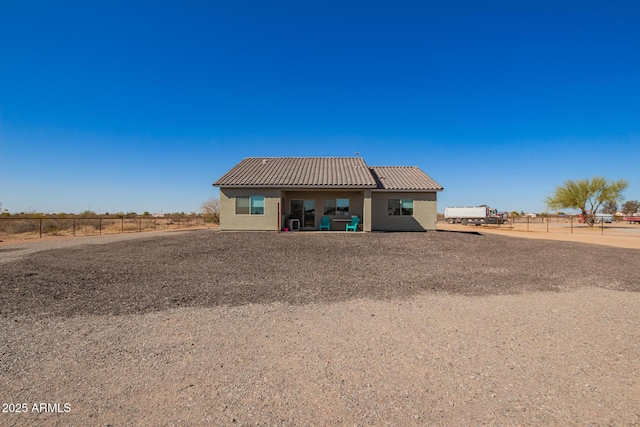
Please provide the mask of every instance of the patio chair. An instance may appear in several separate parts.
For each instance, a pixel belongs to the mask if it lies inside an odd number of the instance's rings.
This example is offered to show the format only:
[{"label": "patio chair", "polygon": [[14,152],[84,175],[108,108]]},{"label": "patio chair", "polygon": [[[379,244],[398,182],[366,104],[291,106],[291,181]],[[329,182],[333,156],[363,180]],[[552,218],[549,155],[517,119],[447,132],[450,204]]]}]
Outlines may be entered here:
[{"label": "patio chair", "polygon": [[358,226],[359,222],[360,222],[359,217],[353,216],[355,217],[352,217],[351,223],[346,224],[346,231],[357,231]]},{"label": "patio chair", "polygon": [[324,228],[325,229],[328,231],[330,230],[331,221],[330,217],[326,216],[323,216],[321,219],[320,228],[321,232]]}]

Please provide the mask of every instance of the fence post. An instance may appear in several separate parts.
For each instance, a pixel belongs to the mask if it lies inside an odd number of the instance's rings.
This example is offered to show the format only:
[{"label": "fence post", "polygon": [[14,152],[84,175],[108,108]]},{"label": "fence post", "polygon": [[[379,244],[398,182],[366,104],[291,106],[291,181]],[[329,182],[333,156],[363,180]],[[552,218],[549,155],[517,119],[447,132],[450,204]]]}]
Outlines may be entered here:
[{"label": "fence post", "polygon": [[529,232],[529,228],[530,218],[527,214],[527,232]]},{"label": "fence post", "polygon": [[124,217],[121,217],[121,234],[125,233],[124,232]]},{"label": "fence post", "polygon": [[77,235],[75,234],[76,226],[76,219],[74,216],[73,221],[73,236]]},{"label": "fence post", "polygon": [[99,234],[101,235],[102,230],[101,226],[102,222],[102,218],[99,218]]},{"label": "fence post", "polygon": [[158,218],[154,217],[154,231],[156,231],[156,219]]},{"label": "fence post", "polygon": [[139,218],[139,225],[140,223],[139,227],[139,231],[142,232],[142,220],[143,219]]},{"label": "fence post", "polygon": [[42,218],[40,218],[39,221],[39,237],[42,238]]},{"label": "fence post", "polygon": [[571,215],[571,222],[570,220],[571,224],[571,234],[573,234],[573,215]]}]

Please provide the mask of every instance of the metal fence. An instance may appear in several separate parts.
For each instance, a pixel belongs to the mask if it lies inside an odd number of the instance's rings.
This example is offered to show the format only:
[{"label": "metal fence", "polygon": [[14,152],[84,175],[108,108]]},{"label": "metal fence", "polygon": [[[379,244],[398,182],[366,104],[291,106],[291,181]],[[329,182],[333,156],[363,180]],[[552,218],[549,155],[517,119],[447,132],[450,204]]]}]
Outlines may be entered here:
[{"label": "metal fence", "polygon": [[148,216],[126,217],[113,217],[103,216],[99,217],[67,216],[63,217],[41,216],[0,217],[0,236],[8,236],[26,238],[41,238],[45,236],[83,236],[122,233],[182,229],[197,227],[213,227],[217,225],[214,216],[172,216],[156,217]]},{"label": "metal fence", "polygon": [[[600,221],[591,227],[580,221],[577,215],[551,215],[549,216],[511,216],[504,224],[497,224],[483,225],[483,227],[499,228],[514,231],[540,232],[566,234],[613,234],[622,233],[634,235],[640,234],[640,225],[630,225],[621,218],[616,218],[611,222]],[[443,215],[438,215],[438,222],[442,223],[446,223],[445,219]]]}]

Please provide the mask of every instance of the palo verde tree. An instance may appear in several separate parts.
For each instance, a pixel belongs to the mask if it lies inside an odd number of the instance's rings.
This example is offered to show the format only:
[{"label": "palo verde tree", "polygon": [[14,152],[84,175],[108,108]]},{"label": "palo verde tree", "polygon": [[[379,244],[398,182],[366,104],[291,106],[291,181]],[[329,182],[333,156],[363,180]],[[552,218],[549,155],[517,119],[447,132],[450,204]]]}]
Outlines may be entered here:
[{"label": "palo verde tree", "polygon": [[594,224],[594,215],[604,203],[616,204],[622,201],[622,193],[628,186],[628,182],[624,180],[613,181],[609,181],[602,177],[596,177],[591,179],[577,180],[568,180],[562,185],[556,187],[554,193],[546,198],[545,201],[548,207],[553,210],[566,209],[568,208],[581,210],[587,224],[592,227]]}]

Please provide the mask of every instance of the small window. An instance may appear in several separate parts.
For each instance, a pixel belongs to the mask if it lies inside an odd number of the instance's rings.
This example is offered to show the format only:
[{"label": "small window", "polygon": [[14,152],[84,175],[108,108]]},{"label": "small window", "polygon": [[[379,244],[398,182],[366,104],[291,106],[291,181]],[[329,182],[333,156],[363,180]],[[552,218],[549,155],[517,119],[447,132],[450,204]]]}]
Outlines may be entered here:
[{"label": "small window", "polygon": [[236,214],[264,215],[264,196],[240,196],[236,198]]},{"label": "small window", "polygon": [[388,215],[399,216],[413,216],[413,199],[388,199]]},{"label": "small window", "polygon": [[349,206],[350,202],[348,198],[340,198],[336,199],[325,199],[323,202],[323,209],[324,215],[348,216],[350,215]]}]

